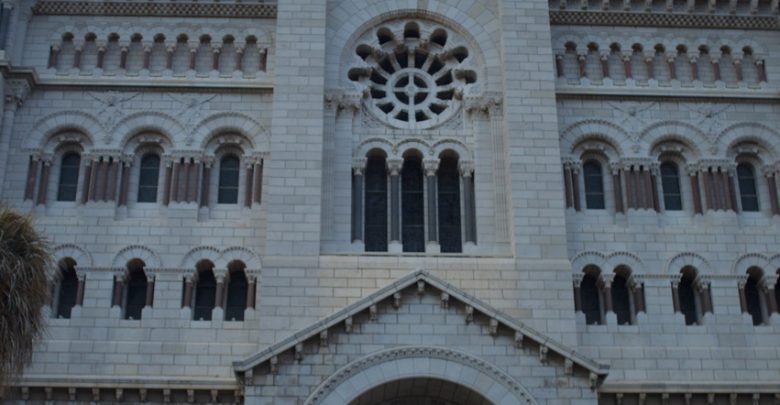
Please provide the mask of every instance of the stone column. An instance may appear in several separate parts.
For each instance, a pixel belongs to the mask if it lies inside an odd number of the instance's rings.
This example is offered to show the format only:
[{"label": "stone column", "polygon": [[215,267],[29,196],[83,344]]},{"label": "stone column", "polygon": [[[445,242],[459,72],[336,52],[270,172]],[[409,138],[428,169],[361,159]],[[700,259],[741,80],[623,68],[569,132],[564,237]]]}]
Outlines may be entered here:
[{"label": "stone column", "polygon": [[746,280],[743,279],[738,282],[738,286],[739,296],[741,311],[743,313],[747,313],[747,303],[745,291]]},{"label": "stone column", "polygon": [[765,276],[764,282],[766,289],[766,296],[765,294],[767,304],[768,316],[770,316],[775,313],[778,313],[778,304],[776,300],[775,292],[777,281],[778,276]]},{"label": "stone column", "polygon": [[459,163],[459,168],[462,180],[463,188],[463,197],[464,229],[465,229],[464,242],[476,244],[477,240],[476,219],[476,202],[473,179],[474,169],[474,161],[461,160]]},{"label": "stone column", "polygon": [[4,97],[2,125],[0,132],[0,189],[4,195],[5,188],[4,185],[5,175],[7,172],[7,165],[10,148],[10,144],[14,129],[15,119],[16,112],[23,104],[30,91],[30,84],[25,80],[7,80],[1,77],[0,80],[4,82]]},{"label": "stone column", "polygon": [[112,307],[116,306],[121,307],[122,305],[122,297],[124,289],[125,277],[125,273],[121,273],[114,276],[114,286],[112,298]]},{"label": "stone column", "polygon": [[193,281],[192,276],[185,277],[183,298],[182,307],[191,307],[192,301],[193,285]]},{"label": "stone column", "polygon": [[573,204],[576,211],[580,211],[581,207],[579,188],[579,174],[581,166],[575,163],[571,165],[571,174],[572,196]]},{"label": "stone column", "polygon": [[563,56],[561,55],[556,55],[555,57],[556,71],[556,77],[564,77]]},{"label": "stone column", "polygon": [[86,204],[89,200],[90,195],[89,194],[90,187],[92,174],[92,160],[91,156],[87,155],[81,155],[84,162],[85,172],[83,179],[82,188],[82,195],[81,200],[82,204]]},{"label": "stone column", "polygon": [[702,179],[704,186],[704,191],[706,206],[706,210],[712,210],[716,209],[714,202],[712,186],[712,173],[709,172],[708,168],[702,168]]},{"label": "stone column", "polygon": [[582,312],[581,291],[582,274],[576,274],[573,280],[574,302],[575,312]]},{"label": "stone column", "polygon": [[262,198],[262,187],[263,159],[259,159],[254,166],[254,175],[253,173],[254,184],[252,189],[253,191],[253,202],[257,204],[261,204]]},{"label": "stone column", "polygon": [[624,71],[625,76],[626,80],[631,79],[633,79],[633,75],[631,61],[631,56],[632,56],[631,52],[627,52],[622,55],[622,59]]},{"label": "stone column", "polygon": [[247,275],[247,283],[248,281],[247,290],[247,300],[246,307],[254,309],[255,308],[256,294],[256,276]]},{"label": "stone column", "polygon": [[85,275],[83,274],[79,274],[78,276],[78,280],[76,298],[75,305],[79,306],[83,306],[84,295],[85,289]]},{"label": "stone column", "polygon": [[437,192],[437,174],[439,163],[439,159],[425,159],[423,163],[424,166],[427,207],[426,215],[427,219],[427,225],[426,252],[438,252],[438,228],[437,203],[438,199]]},{"label": "stone column", "polygon": [[31,155],[29,158],[28,169],[28,173],[25,188],[24,200],[33,200],[38,176],[38,167],[40,166],[39,157],[36,155]]},{"label": "stone column", "polygon": [[711,62],[713,73],[713,81],[716,82],[722,79],[721,78],[719,63],[719,59],[715,58],[713,58]]},{"label": "stone column", "polygon": [[155,278],[153,275],[147,275],[147,285],[145,305],[147,307],[153,307],[154,298],[154,294]]},{"label": "stone column", "polygon": [[644,283],[640,281],[636,280],[636,278],[632,276],[632,281],[630,284],[630,289],[633,297],[634,307],[635,314],[641,312],[646,312],[645,300],[644,291]]},{"label": "stone column", "polygon": [[170,201],[170,195],[172,183],[173,170],[172,167],[173,163],[169,157],[165,157],[164,160],[165,174],[163,190],[162,194],[163,198],[163,205],[168,206]]},{"label": "stone column", "polygon": [[132,156],[127,156],[122,159],[122,171],[120,183],[119,192],[118,206],[126,206],[128,201],[129,185],[129,178],[131,169],[132,161]]},{"label": "stone column", "polygon": [[245,207],[251,208],[253,199],[253,187],[254,183],[253,179],[254,173],[254,164],[249,162],[246,166],[245,187]]},{"label": "stone column", "polygon": [[613,183],[613,191],[615,204],[615,208],[617,213],[625,213],[625,208],[623,202],[623,195],[621,177],[621,165],[614,163],[610,165]]},{"label": "stone column", "polygon": [[780,205],[778,202],[778,193],[776,179],[776,172],[774,167],[763,167],[762,171],[764,175],[768,186],[769,198],[770,202],[771,212],[773,216],[780,215]]},{"label": "stone column", "polygon": [[388,246],[389,252],[401,252],[403,247],[401,241],[401,223],[400,219],[401,213],[401,196],[400,183],[401,185],[400,173],[404,159],[396,158],[391,158],[386,161],[390,178],[390,240]]},{"label": "stone column", "polygon": [[702,209],[701,196],[699,184],[698,168],[694,165],[686,165],[686,172],[690,179],[692,194],[694,214],[701,214],[703,213]]},{"label": "stone column", "polygon": [[108,172],[107,174],[108,178],[106,184],[105,201],[115,201],[116,197],[117,185],[117,180],[119,165],[119,158],[114,156],[108,166]]},{"label": "stone column", "polygon": [[571,174],[571,170],[565,162],[563,168],[563,173],[564,189],[566,208],[573,208],[572,187]]},{"label": "stone column", "polygon": [[698,56],[694,55],[689,58],[691,70],[691,80],[694,81],[698,80]]},{"label": "stone column", "polygon": [[49,179],[51,168],[52,160],[52,156],[48,155],[41,158],[42,165],[42,172],[41,176],[36,205],[44,205],[46,204]]},{"label": "stone column", "polygon": [[202,163],[203,167],[202,184],[201,188],[200,207],[207,207],[209,203],[210,180],[211,174],[211,167],[214,161],[210,158],[206,158]]},{"label": "stone column", "polygon": [[4,2],[0,4],[0,49],[6,49],[6,44],[8,36],[8,32],[10,23],[10,19],[13,9],[11,3]]},{"label": "stone column", "polygon": [[352,170],[353,168],[352,217],[352,242],[358,241],[363,242],[364,222],[363,208],[364,204],[364,173],[367,161],[365,158],[358,158],[353,161]]},{"label": "stone column", "polygon": [[679,277],[675,277],[671,282],[671,288],[673,307],[675,313],[680,313],[681,311],[680,307],[679,292]]},{"label": "stone column", "polygon": [[88,194],[87,201],[94,201],[96,194],[96,183],[98,175],[98,168],[100,157],[96,156],[91,156],[91,160],[89,163],[91,167],[90,172],[89,170],[90,175],[88,181]]},{"label": "stone column", "polygon": [[703,279],[700,276],[695,279],[694,286],[699,297],[699,301],[701,304],[701,311],[702,315],[713,312],[713,306],[712,306],[710,289],[711,283]]},{"label": "stone column", "polygon": [[175,158],[172,164],[171,173],[171,179],[169,191],[169,202],[179,202],[178,193],[178,188],[180,176],[179,170],[180,164],[180,158]]},{"label": "stone column", "polygon": [[223,308],[224,295],[225,285],[224,281],[225,277],[222,275],[216,275],[216,283],[215,303],[215,307],[219,308]]}]

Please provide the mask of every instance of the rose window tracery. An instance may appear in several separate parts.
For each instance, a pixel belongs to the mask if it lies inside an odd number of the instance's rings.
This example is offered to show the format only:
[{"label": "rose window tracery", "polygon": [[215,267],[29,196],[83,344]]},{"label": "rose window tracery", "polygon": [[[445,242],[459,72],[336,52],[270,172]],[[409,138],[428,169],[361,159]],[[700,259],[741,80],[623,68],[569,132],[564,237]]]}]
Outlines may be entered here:
[{"label": "rose window tracery", "polygon": [[349,79],[362,85],[367,95],[365,103],[367,109],[379,119],[397,128],[418,129],[432,128],[450,119],[460,110],[463,93],[466,86],[476,82],[477,72],[469,68],[470,58],[468,49],[456,35],[440,27],[432,26],[421,26],[416,22],[396,22],[383,25],[362,37],[354,53],[361,66],[349,70]]}]

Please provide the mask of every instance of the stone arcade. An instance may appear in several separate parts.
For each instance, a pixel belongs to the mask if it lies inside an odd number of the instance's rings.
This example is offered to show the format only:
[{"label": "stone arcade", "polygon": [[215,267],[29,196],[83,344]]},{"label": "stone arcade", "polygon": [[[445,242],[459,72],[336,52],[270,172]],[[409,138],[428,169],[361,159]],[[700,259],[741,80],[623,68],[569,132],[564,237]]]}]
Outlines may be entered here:
[{"label": "stone arcade", "polygon": [[5,403],[205,403],[395,405],[599,404],[604,405],[773,405],[780,401],[780,285],[780,206],[777,181],[780,170],[780,12],[778,0],[355,0],[129,1],[0,0],[0,88],[5,96],[0,125],[0,199],[32,215],[54,245],[51,304],[45,308],[49,328],[25,373],[3,394]]}]

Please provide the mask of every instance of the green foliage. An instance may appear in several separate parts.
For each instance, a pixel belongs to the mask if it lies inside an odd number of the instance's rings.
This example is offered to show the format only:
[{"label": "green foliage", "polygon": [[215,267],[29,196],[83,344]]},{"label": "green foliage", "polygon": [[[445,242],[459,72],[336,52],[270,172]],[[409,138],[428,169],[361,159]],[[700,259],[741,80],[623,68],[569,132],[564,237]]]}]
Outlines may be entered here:
[{"label": "green foliage", "polygon": [[0,208],[0,390],[15,376],[20,374],[31,358],[35,343],[42,333],[44,325],[41,308],[49,302],[50,288],[47,274],[51,266],[51,256],[47,240],[35,229],[31,218],[4,207]]}]

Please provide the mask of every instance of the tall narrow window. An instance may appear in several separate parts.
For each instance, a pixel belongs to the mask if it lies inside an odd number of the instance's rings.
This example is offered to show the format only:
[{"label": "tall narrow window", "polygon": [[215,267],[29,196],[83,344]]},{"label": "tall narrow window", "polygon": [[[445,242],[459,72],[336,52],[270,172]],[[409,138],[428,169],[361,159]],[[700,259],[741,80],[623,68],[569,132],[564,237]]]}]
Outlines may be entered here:
[{"label": "tall narrow window", "polygon": [[57,309],[56,316],[59,318],[65,318],[67,319],[71,317],[71,309],[75,306],[76,302],[78,287],[78,278],[75,269],[75,262],[71,259],[65,258],[60,265],[60,278],[57,301]]},{"label": "tall narrow window", "polygon": [[613,309],[617,317],[617,321],[618,325],[626,325],[632,323],[632,317],[631,304],[627,278],[622,273],[615,273],[611,286],[611,290]]},{"label": "tall narrow window", "polygon": [[388,250],[387,219],[387,203],[388,199],[387,188],[386,159],[381,155],[373,155],[368,157],[365,174],[365,250],[370,252],[374,252],[378,251],[383,252]]},{"label": "tall narrow window", "polygon": [[80,155],[76,153],[68,153],[62,157],[61,163],[57,197],[57,201],[75,201],[79,174],[80,160]]},{"label": "tall narrow window", "polygon": [[695,272],[684,270],[678,286],[678,292],[680,311],[684,316],[685,318],[686,325],[694,325],[699,323],[699,318],[696,301],[696,294],[694,290],[694,285]]},{"label": "tall narrow window", "polygon": [[157,194],[160,163],[160,157],[155,154],[147,154],[142,159],[140,165],[140,172],[138,194],[138,202],[157,202]]},{"label": "tall narrow window", "polygon": [[460,192],[460,177],[458,171],[458,158],[455,156],[443,156],[440,161],[438,172],[438,208],[440,251],[443,253],[458,253],[462,251],[461,225]]},{"label": "tall narrow window", "polygon": [[421,158],[416,156],[410,156],[405,158],[402,170],[402,239],[404,252],[425,252],[423,186],[423,175]]},{"label": "tall narrow window", "polygon": [[753,325],[760,325],[764,324],[764,319],[762,306],[762,302],[761,302],[763,295],[760,290],[758,285],[759,279],[759,273],[751,273],[746,282],[744,288],[745,303],[747,312],[752,316]]},{"label": "tall narrow window", "polygon": [[195,302],[193,314],[193,318],[196,320],[212,320],[212,310],[214,309],[216,301],[216,281],[212,267],[204,267],[199,269],[195,292]]},{"label": "tall narrow window", "polygon": [[125,319],[133,319],[137,320],[141,319],[143,307],[146,305],[147,293],[147,278],[142,266],[135,266],[131,265],[129,268],[129,278],[127,287],[125,313],[124,316]]},{"label": "tall narrow window", "polygon": [[742,163],[737,166],[737,172],[742,208],[743,211],[758,211],[759,209],[757,190],[755,177],[753,168],[750,164]]},{"label": "tall narrow window", "polygon": [[225,312],[225,319],[229,321],[244,321],[244,313],[247,306],[247,294],[248,284],[243,263],[237,262],[232,262],[229,266],[229,279],[227,291],[227,296]]},{"label": "tall narrow window", "polygon": [[677,165],[671,162],[664,162],[660,167],[665,210],[669,211],[675,211],[682,210],[682,203],[679,173]]},{"label": "tall narrow window", "polygon": [[586,207],[589,209],[605,209],[604,192],[604,187],[602,173],[602,168],[600,163],[591,159],[583,165],[583,170],[585,187]]},{"label": "tall narrow window", "polygon": [[586,324],[590,325],[602,323],[602,309],[600,296],[601,294],[598,284],[598,270],[594,271],[587,269],[586,270],[580,285],[581,297],[581,308],[586,317]]},{"label": "tall narrow window", "polygon": [[218,194],[218,204],[236,204],[238,200],[239,173],[240,169],[240,162],[237,156],[231,154],[222,158],[220,162]]}]

